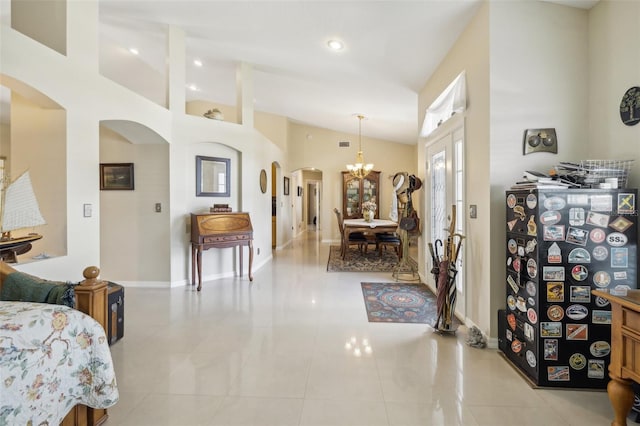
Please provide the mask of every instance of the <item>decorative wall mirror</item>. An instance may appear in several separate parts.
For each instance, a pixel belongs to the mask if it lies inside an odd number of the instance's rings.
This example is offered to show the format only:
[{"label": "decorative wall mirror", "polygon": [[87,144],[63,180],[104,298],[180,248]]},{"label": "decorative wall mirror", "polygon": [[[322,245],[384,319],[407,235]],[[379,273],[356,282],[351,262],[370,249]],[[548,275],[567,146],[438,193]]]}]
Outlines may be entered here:
[{"label": "decorative wall mirror", "polygon": [[213,157],[200,156],[196,156],[196,196],[205,197],[230,197],[230,159]]}]

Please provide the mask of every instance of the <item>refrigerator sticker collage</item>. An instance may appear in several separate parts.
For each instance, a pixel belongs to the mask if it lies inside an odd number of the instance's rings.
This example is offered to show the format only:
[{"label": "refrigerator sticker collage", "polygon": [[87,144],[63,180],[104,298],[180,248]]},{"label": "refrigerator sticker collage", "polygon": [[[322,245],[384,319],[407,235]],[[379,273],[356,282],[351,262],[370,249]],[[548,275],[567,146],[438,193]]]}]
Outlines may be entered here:
[{"label": "refrigerator sticker collage", "polygon": [[606,388],[610,349],[610,335],[611,313],[608,301],[592,295],[591,290],[610,291],[636,287],[637,242],[637,189],[536,189],[532,190],[512,190],[506,192],[507,232],[506,251],[506,307],[503,318],[505,343],[501,348],[508,360],[523,372],[535,385],[580,388]]}]

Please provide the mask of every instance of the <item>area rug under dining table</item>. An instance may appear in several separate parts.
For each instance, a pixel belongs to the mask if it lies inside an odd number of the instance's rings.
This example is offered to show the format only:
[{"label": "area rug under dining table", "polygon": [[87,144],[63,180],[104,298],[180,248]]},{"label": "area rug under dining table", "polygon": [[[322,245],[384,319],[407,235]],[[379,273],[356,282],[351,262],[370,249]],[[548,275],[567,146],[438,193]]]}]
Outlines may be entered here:
[{"label": "area rug under dining table", "polygon": [[361,285],[369,322],[421,323],[434,325],[436,321],[437,315],[436,297],[425,284],[361,282]]},{"label": "area rug under dining table", "polygon": [[[327,272],[392,272],[397,267],[399,262],[397,256],[393,250],[382,250],[382,256],[379,255],[378,251],[374,249],[370,249],[365,253],[355,248],[350,248],[345,260],[341,258],[339,246],[331,246],[327,266]],[[413,263],[417,269],[417,265],[413,259],[409,258],[409,262]]]}]

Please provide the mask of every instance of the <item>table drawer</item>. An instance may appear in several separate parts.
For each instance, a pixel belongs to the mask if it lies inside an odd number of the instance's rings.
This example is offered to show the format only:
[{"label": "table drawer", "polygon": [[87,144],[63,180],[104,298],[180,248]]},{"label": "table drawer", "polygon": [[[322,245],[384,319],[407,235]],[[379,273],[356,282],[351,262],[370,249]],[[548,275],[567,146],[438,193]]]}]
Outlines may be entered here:
[{"label": "table drawer", "polygon": [[203,238],[203,243],[207,244],[219,242],[228,242],[248,240],[250,239],[250,235],[229,235],[225,236],[207,236]]}]

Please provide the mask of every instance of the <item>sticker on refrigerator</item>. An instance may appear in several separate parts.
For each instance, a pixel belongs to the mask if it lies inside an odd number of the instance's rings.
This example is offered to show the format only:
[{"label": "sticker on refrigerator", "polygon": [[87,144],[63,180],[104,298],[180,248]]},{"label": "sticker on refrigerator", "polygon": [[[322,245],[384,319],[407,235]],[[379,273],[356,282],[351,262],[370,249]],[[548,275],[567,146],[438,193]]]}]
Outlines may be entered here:
[{"label": "sticker on refrigerator", "polygon": [[606,236],[606,240],[609,245],[613,247],[620,247],[626,245],[628,240],[626,236],[623,234],[618,232],[614,232]]},{"label": "sticker on refrigerator", "polygon": [[550,225],[548,226],[543,226],[543,239],[546,241],[564,241],[565,231],[565,225]]},{"label": "sticker on refrigerator", "polygon": [[554,225],[560,222],[561,220],[561,213],[555,210],[544,211],[540,216],[540,223],[544,225]]},{"label": "sticker on refrigerator", "polygon": [[507,197],[507,206],[512,209],[516,206],[517,202],[516,196],[513,194],[509,194]]},{"label": "sticker on refrigerator", "polygon": [[523,206],[516,205],[513,209],[514,213],[520,220],[524,221],[525,217],[526,217],[525,213],[524,208]]},{"label": "sticker on refrigerator", "polygon": [[512,331],[515,331],[517,326],[517,322],[516,319],[515,314],[511,313],[507,315],[507,322]]},{"label": "sticker on refrigerator", "polygon": [[[628,249],[626,248],[613,247],[611,250],[611,268],[628,268]],[[614,273],[614,279],[615,277],[615,271]]]},{"label": "sticker on refrigerator", "polygon": [[544,339],[544,360],[558,360],[558,339]]},{"label": "sticker on refrigerator", "polygon": [[531,368],[535,368],[537,364],[537,361],[535,355],[531,350],[527,350],[525,356],[526,354],[526,359]]},{"label": "sticker on refrigerator", "polygon": [[629,227],[633,225],[633,222],[626,218],[625,217],[619,216],[610,223],[609,226],[610,227],[617,231],[622,233],[622,232],[626,231]]},{"label": "sticker on refrigerator", "polygon": [[568,263],[591,263],[591,256],[587,250],[583,248],[575,248],[569,253],[568,258]]},{"label": "sticker on refrigerator", "polygon": [[613,203],[612,199],[612,195],[591,195],[591,210],[596,211],[611,212]]},{"label": "sticker on refrigerator", "polygon": [[627,271],[615,271],[614,270],[613,275],[614,280],[626,280],[627,278]]},{"label": "sticker on refrigerator", "polygon": [[560,321],[561,321],[564,316],[564,310],[561,306],[557,305],[551,305],[547,310],[547,316],[550,320],[555,322]]},{"label": "sticker on refrigerator", "polygon": [[562,337],[562,322],[540,322],[540,337]]},{"label": "sticker on refrigerator", "polygon": [[543,281],[564,281],[565,277],[565,271],[564,267],[560,266],[543,266]]},{"label": "sticker on refrigerator", "polygon": [[573,226],[580,226],[584,225],[585,221],[585,211],[583,208],[575,207],[574,208],[570,208],[569,213],[569,224]]},{"label": "sticker on refrigerator", "polygon": [[581,324],[567,323],[566,326],[566,340],[588,340],[588,324]]},{"label": "sticker on refrigerator", "polygon": [[537,288],[535,283],[531,281],[528,281],[526,284],[526,290],[529,295],[533,297],[535,296],[537,292]]},{"label": "sticker on refrigerator", "polygon": [[587,194],[568,194],[567,196],[567,200],[568,204],[573,205],[588,205],[589,203],[589,195]]},{"label": "sticker on refrigerator", "polygon": [[513,295],[509,295],[507,298],[507,305],[509,309],[513,311],[514,310],[516,309],[516,300],[514,296]]},{"label": "sticker on refrigerator", "polygon": [[530,323],[532,324],[536,324],[537,322],[537,313],[533,308],[529,308],[527,311],[527,317]]},{"label": "sticker on refrigerator", "polygon": [[508,251],[512,254],[516,254],[517,250],[517,244],[515,240],[516,239],[509,239],[507,243]]},{"label": "sticker on refrigerator", "polygon": [[596,286],[600,288],[607,288],[611,281],[611,278],[608,272],[604,271],[599,271],[595,273],[593,277],[593,281]]},{"label": "sticker on refrigerator", "polygon": [[536,303],[534,298],[533,297],[529,297],[527,300],[528,305],[534,307]]},{"label": "sticker on refrigerator", "polygon": [[537,198],[535,194],[528,194],[526,198],[526,204],[529,209],[534,209],[537,205]]},{"label": "sticker on refrigerator", "polygon": [[527,234],[530,236],[536,236],[537,234],[537,226],[534,215],[531,215],[527,224]]},{"label": "sticker on refrigerator", "polygon": [[606,356],[609,355],[611,349],[610,344],[606,341],[599,340],[601,341],[596,341],[591,344],[590,347],[590,352],[593,356],[601,358]]},{"label": "sticker on refrigerator", "polygon": [[572,368],[576,370],[581,370],[586,367],[587,363],[587,359],[586,358],[583,354],[579,353],[575,353],[571,355],[569,359],[569,363],[571,367]]},{"label": "sticker on refrigerator", "polygon": [[609,300],[600,296],[597,296],[594,301],[597,307],[605,307],[609,305],[610,304]]},{"label": "sticker on refrigerator", "polygon": [[512,268],[513,268],[515,272],[520,272],[521,268],[521,258],[519,257],[517,257],[513,260],[512,264]]},{"label": "sticker on refrigerator", "polygon": [[518,296],[516,300],[516,308],[523,313],[527,311],[526,305],[526,301],[525,300],[522,296]]},{"label": "sticker on refrigerator", "polygon": [[543,203],[545,209],[548,210],[561,210],[566,206],[566,202],[563,198],[556,196],[545,199]]},{"label": "sticker on refrigerator", "polygon": [[573,244],[584,246],[586,245],[589,235],[589,231],[581,228],[573,227],[569,227],[566,238],[566,242]]},{"label": "sticker on refrigerator", "polygon": [[595,260],[601,261],[606,259],[608,256],[608,249],[604,246],[597,246],[592,250],[592,254]]},{"label": "sticker on refrigerator", "polygon": [[551,381],[569,381],[570,377],[569,366],[547,366],[548,380]]},{"label": "sticker on refrigerator", "polygon": [[535,278],[537,275],[537,263],[533,258],[529,258],[527,262],[527,272],[530,278]]},{"label": "sticker on refrigerator", "polygon": [[514,339],[511,344],[511,348],[513,352],[517,354],[518,353],[522,350],[523,346],[522,342],[520,340],[516,339]]},{"label": "sticker on refrigerator", "polygon": [[524,322],[524,332],[525,338],[529,341],[533,342],[535,339],[535,330],[533,326],[528,323]]},{"label": "sticker on refrigerator", "polygon": [[517,294],[519,290],[519,286],[518,285],[510,274],[507,277],[507,281],[510,286],[514,292],[515,293]]},{"label": "sticker on refrigerator", "polygon": [[575,265],[571,270],[571,274],[574,280],[579,281],[585,281],[588,276],[588,271],[586,267],[582,265]]},{"label": "sticker on refrigerator", "polygon": [[618,214],[636,214],[635,203],[635,194],[623,193],[619,193],[618,196],[617,210]]},{"label": "sticker on refrigerator", "polygon": [[564,282],[547,282],[547,302],[564,302]]},{"label": "sticker on refrigerator", "polygon": [[535,251],[537,245],[537,241],[534,237],[533,239],[527,241],[525,248],[525,253],[529,254]]},{"label": "sticker on refrigerator", "polygon": [[604,360],[597,360],[589,359],[588,362],[587,378],[593,378],[602,379],[605,377],[605,373]]},{"label": "sticker on refrigerator", "polygon": [[562,259],[561,250],[559,246],[555,241],[554,243],[552,243],[548,250],[547,258],[547,262],[550,263],[562,263]]},{"label": "sticker on refrigerator", "polygon": [[586,218],[586,223],[590,225],[606,228],[608,226],[610,217],[608,215],[591,211],[589,211]]},{"label": "sticker on refrigerator", "polygon": [[591,230],[589,237],[591,241],[597,244],[602,243],[606,237],[606,235],[605,231],[599,228],[595,228]]},{"label": "sticker on refrigerator", "polygon": [[509,230],[509,231],[513,231],[514,228],[518,220],[519,219],[514,219],[512,220],[507,222],[507,223]]},{"label": "sticker on refrigerator", "polygon": [[507,340],[512,341],[513,337],[512,331],[510,330],[506,330],[506,331],[505,335]]},{"label": "sticker on refrigerator", "polygon": [[570,302],[586,303],[590,303],[591,290],[591,286],[570,286]]},{"label": "sticker on refrigerator", "polygon": [[593,310],[592,313],[592,323],[595,324],[611,324],[611,311],[599,310]]},{"label": "sticker on refrigerator", "polygon": [[567,317],[573,320],[581,320],[587,317],[589,312],[587,307],[578,304],[574,304],[567,307],[565,311]]}]

